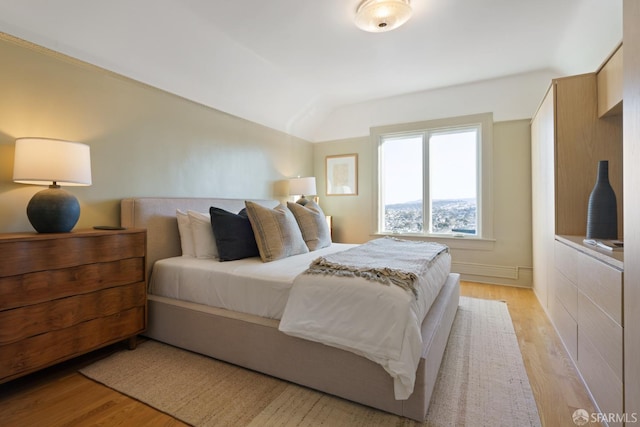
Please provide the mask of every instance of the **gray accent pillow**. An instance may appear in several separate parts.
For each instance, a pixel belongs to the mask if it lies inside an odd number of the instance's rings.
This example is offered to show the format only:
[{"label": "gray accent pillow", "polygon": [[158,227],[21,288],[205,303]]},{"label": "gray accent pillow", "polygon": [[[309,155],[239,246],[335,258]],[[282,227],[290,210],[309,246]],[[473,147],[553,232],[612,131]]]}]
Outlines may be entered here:
[{"label": "gray accent pillow", "polygon": [[273,209],[269,209],[251,201],[245,201],[245,205],[262,261],[268,262],[298,254],[309,252],[295,218],[289,209],[281,204]]},{"label": "gray accent pillow", "polygon": [[312,251],[322,248],[327,247],[331,245],[331,235],[329,227],[327,223],[325,214],[319,206],[314,201],[308,201],[308,203],[304,206],[297,203],[287,202],[287,206],[291,211],[295,217],[306,245]]}]

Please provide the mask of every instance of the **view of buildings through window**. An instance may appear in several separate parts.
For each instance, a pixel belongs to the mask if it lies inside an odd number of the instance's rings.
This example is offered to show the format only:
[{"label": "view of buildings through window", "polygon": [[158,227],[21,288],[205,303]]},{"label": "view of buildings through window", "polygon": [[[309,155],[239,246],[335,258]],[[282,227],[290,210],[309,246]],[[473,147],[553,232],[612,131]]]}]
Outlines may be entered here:
[{"label": "view of buildings through window", "polygon": [[[382,203],[380,203],[383,232],[404,233],[455,234],[460,233],[478,235],[478,154],[480,126],[475,126],[382,137],[380,154],[380,183]],[[425,207],[424,200],[428,201]]]}]

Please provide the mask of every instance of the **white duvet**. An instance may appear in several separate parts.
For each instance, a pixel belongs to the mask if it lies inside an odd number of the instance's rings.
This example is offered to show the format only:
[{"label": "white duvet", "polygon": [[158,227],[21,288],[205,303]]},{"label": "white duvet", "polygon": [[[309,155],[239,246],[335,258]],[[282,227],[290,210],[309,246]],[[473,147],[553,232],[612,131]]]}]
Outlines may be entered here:
[{"label": "white duvet", "polygon": [[286,305],[290,289],[296,276],[307,269],[310,263],[319,256],[324,256],[351,248],[358,245],[334,243],[329,247],[267,263],[262,262],[259,257],[223,262],[213,259],[200,259],[192,257],[175,257],[160,260],[154,263],[148,293],[169,298],[212,306],[273,319],[280,319]]},{"label": "white duvet", "polygon": [[442,253],[433,262],[426,275],[421,277],[416,285],[418,297],[397,286],[388,286],[361,278],[300,274],[295,279],[279,327],[284,333],[354,352],[379,364],[393,377],[395,398],[399,400],[407,399],[413,391],[416,372],[423,348],[421,326],[423,320],[450,272],[451,258],[449,253]]}]

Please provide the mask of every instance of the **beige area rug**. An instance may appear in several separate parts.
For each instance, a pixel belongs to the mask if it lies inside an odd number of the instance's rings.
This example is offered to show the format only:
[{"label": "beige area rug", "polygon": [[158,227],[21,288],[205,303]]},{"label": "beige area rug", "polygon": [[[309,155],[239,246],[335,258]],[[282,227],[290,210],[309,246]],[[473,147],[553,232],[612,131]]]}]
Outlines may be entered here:
[{"label": "beige area rug", "polygon": [[540,420],[506,303],[462,297],[447,346],[426,422],[419,423],[209,358],[153,341],[145,341],[134,351],[122,351],[82,369],[84,375],[111,388],[130,396],[194,426],[390,426],[540,426]]}]

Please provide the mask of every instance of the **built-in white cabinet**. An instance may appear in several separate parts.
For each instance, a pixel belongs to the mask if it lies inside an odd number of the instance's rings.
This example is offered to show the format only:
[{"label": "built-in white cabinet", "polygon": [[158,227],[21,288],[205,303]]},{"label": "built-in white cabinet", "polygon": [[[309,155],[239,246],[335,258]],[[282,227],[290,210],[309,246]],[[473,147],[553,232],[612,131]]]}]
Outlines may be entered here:
[{"label": "built-in white cabinet", "polygon": [[[554,245],[555,276],[553,300],[550,304],[549,315],[571,357],[582,376],[601,412],[623,414],[623,329],[622,310],[623,266],[621,253],[607,254],[584,245],[580,236],[558,236]],[[620,426],[623,424],[611,422],[609,426]]]},{"label": "built-in white cabinet", "polygon": [[617,196],[618,208],[618,239],[624,235],[622,124],[619,82],[623,50],[619,48],[597,72],[554,79],[531,123],[532,175],[533,273],[534,292],[551,320],[567,351],[601,411],[622,414],[624,409],[623,329],[623,253],[604,254],[582,244],[587,222],[588,200],[596,180],[598,161],[609,161],[609,180]]}]

